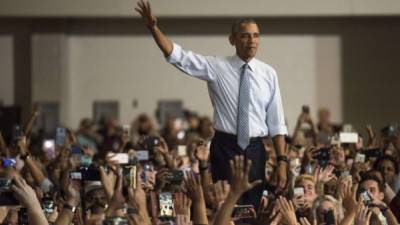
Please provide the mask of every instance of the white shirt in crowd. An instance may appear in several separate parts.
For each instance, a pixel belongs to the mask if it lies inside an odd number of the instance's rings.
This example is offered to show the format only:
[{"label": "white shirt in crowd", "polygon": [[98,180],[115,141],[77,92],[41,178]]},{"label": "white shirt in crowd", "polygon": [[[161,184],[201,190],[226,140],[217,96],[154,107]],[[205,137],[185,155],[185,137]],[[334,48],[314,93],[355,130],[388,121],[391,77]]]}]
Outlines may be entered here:
[{"label": "white shirt in crowd", "polygon": [[[246,63],[236,55],[224,58],[209,56],[203,56],[190,51],[183,50],[180,46],[174,43],[172,53],[166,60],[187,74],[194,77],[207,81],[209,94],[214,108],[214,127],[216,130],[232,134],[236,134],[239,89],[242,66]],[[253,58],[248,63],[250,70],[250,80],[251,84],[250,95],[249,115],[250,137],[257,137],[270,135],[272,137],[279,134],[284,135],[288,134],[285,122],[277,74],[273,68],[267,64]]]}]

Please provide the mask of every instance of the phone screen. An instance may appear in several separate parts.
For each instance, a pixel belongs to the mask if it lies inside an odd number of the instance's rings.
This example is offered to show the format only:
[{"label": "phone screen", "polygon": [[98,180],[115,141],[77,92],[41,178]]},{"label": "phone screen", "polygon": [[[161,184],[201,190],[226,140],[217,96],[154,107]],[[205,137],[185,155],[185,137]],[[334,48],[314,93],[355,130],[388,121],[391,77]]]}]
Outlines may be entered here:
[{"label": "phone screen", "polygon": [[366,158],[367,157],[363,154],[358,153],[357,152],[355,161],[359,163],[364,163]]},{"label": "phone screen", "polygon": [[328,211],[324,213],[324,221],[326,225],[334,225],[335,223],[335,218],[334,213],[332,209],[328,210]]},{"label": "phone screen", "polygon": [[173,217],[174,215],[174,207],[172,198],[172,194],[169,192],[163,192],[159,194],[159,200],[160,214],[159,212],[160,217]]},{"label": "phone screen", "polygon": [[111,161],[116,162],[119,164],[127,164],[129,161],[129,157],[127,153],[109,153],[108,156],[108,158],[109,156]]},{"label": "phone screen", "polygon": [[136,152],[136,156],[138,161],[148,161],[149,159],[149,151],[145,150],[140,150]]},{"label": "phone screen", "polygon": [[65,145],[66,129],[62,127],[58,127],[56,130],[56,139],[55,141],[57,146],[63,146]]},{"label": "phone screen", "polygon": [[254,218],[255,216],[255,210],[253,205],[237,205],[239,206],[235,206],[235,207],[232,214],[232,218],[236,220],[239,219],[245,219]]},{"label": "phone screen", "polygon": [[184,145],[178,145],[178,156],[186,156],[187,154],[187,147]]},{"label": "phone screen", "polygon": [[46,155],[48,159],[54,159],[55,157],[55,140],[53,139],[48,139],[43,141],[42,148]]},{"label": "phone screen", "polygon": [[127,186],[132,187],[134,189],[136,189],[137,183],[136,177],[137,173],[137,166],[135,165],[131,165],[127,166],[124,166],[123,169],[123,174],[124,180]]},{"label": "phone screen", "polygon": [[299,196],[303,196],[304,194],[304,188],[302,187],[296,187],[296,189],[295,187],[293,191],[294,193],[295,198],[296,197]]}]

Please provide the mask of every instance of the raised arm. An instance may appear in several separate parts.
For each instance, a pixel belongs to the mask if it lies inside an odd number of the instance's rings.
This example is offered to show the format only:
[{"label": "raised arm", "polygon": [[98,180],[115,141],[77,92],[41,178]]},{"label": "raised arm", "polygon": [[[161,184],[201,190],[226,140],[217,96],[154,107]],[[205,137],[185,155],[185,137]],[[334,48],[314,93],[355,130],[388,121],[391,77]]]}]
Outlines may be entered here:
[{"label": "raised arm", "polygon": [[35,103],[33,110],[29,119],[25,125],[24,126],[24,132],[25,136],[29,137],[33,126],[40,113],[39,106],[36,104]]},{"label": "raised arm", "polygon": [[152,10],[149,2],[144,0],[140,0],[137,4],[136,11],[140,13],[146,26],[150,31],[156,43],[166,58],[168,62],[187,74],[191,76],[196,77],[202,80],[209,81],[215,81],[216,74],[214,71],[216,64],[218,60],[216,57],[206,56],[182,49],[182,47],[174,43],[161,31],[157,25],[157,18],[152,14]]},{"label": "raised arm", "polygon": [[246,164],[243,156],[235,156],[234,160],[230,160],[231,181],[230,182],[230,191],[223,204],[222,204],[220,209],[216,212],[214,221],[212,225],[226,225],[230,224],[231,220],[231,215],[235,206],[236,202],[240,199],[241,195],[247,191],[262,183],[262,180],[257,180],[249,184],[248,178],[251,166],[251,162],[249,159]]},{"label": "raised arm", "polygon": [[140,0],[135,8],[135,9],[142,17],[144,21],[147,28],[148,28],[152,35],[156,43],[165,56],[166,57],[168,57],[172,52],[173,48],[173,44],[171,40],[169,40],[167,36],[161,31],[157,25],[157,18],[153,15],[151,7],[149,2],[144,0]]}]

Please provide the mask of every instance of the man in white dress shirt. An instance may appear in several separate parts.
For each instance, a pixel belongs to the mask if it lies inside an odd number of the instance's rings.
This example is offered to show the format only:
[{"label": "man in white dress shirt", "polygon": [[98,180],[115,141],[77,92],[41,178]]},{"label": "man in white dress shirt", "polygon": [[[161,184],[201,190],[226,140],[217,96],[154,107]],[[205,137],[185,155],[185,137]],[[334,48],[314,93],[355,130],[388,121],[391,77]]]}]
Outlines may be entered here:
[{"label": "man in white dress shirt", "polygon": [[[153,14],[149,3],[141,0],[135,9],[141,14],[146,25],[158,46],[165,56],[168,62],[189,75],[198,78],[207,82],[209,93],[214,109],[214,120],[213,125],[216,131],[211,143],[210,150],[211,172],[214,181],[229,179],[229,162],[235,155],[243,155],[248,159],[252,161],[252,165],[249,176],[249,181],[265,180],[265,164],[267,157],[262,139],[269,135],[273,140],[278,159],[277,167],[278,179],[278,190],[285,189],[287,178],[287,167],[288,159],[285,152],[285,141],[284,137],[287,133],[277,75],[275,71],[271,66],[256,59],[255,57],[259,43],[259,29],[254,20],[250,19],[239,20],[233,25],[229,41],[236,49],[236,55],[229,57],[223,57],[203,56],[190,51],[183,50],[179,45],[174,43],[166,37],[157,25],[157,19]],[[260,185],[242,196],[241,204],[252,204],[257,207],[264,187]]]}]

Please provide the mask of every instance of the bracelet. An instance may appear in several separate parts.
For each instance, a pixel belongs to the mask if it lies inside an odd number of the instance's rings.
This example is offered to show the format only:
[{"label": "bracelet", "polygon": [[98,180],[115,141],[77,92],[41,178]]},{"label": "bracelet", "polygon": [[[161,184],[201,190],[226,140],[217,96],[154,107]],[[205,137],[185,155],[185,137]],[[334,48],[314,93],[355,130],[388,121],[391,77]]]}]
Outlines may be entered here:
[{"label": "bracelet", "polygon": [[72,211],[72,213],[75,213],[77,207],[71,206],[70,204],[66,203],[65,203],[63,207],[63,209],[68,209]]},{"label": "bracelet", "polygon": [[285,155],[279,155],[281,156],[277,156],[277,162],[282,161],[284,162],[289,163],[289,160],[287,156]]},{"label": "bracelet", "polygon": [[382,213],[384,213],[390,208],[385,204],[383,204],[379,207]]},{"label": "bracelet", "polygon": [[30,158],[30,154],[28,153],[24,154],[26,155],[20,155],[20,159],[23,161],[24,161]]},{"label": "bracelet", "polygon": [[203,166],[199,165],[199,170],[202,171],[208,170],[209,166],[208,164],[205,166]]},{"label": "bracelet", "polygon": [[381,212],[384,213],[390,208],[388,206],[384,206],[386,207],[381,208]]}]

